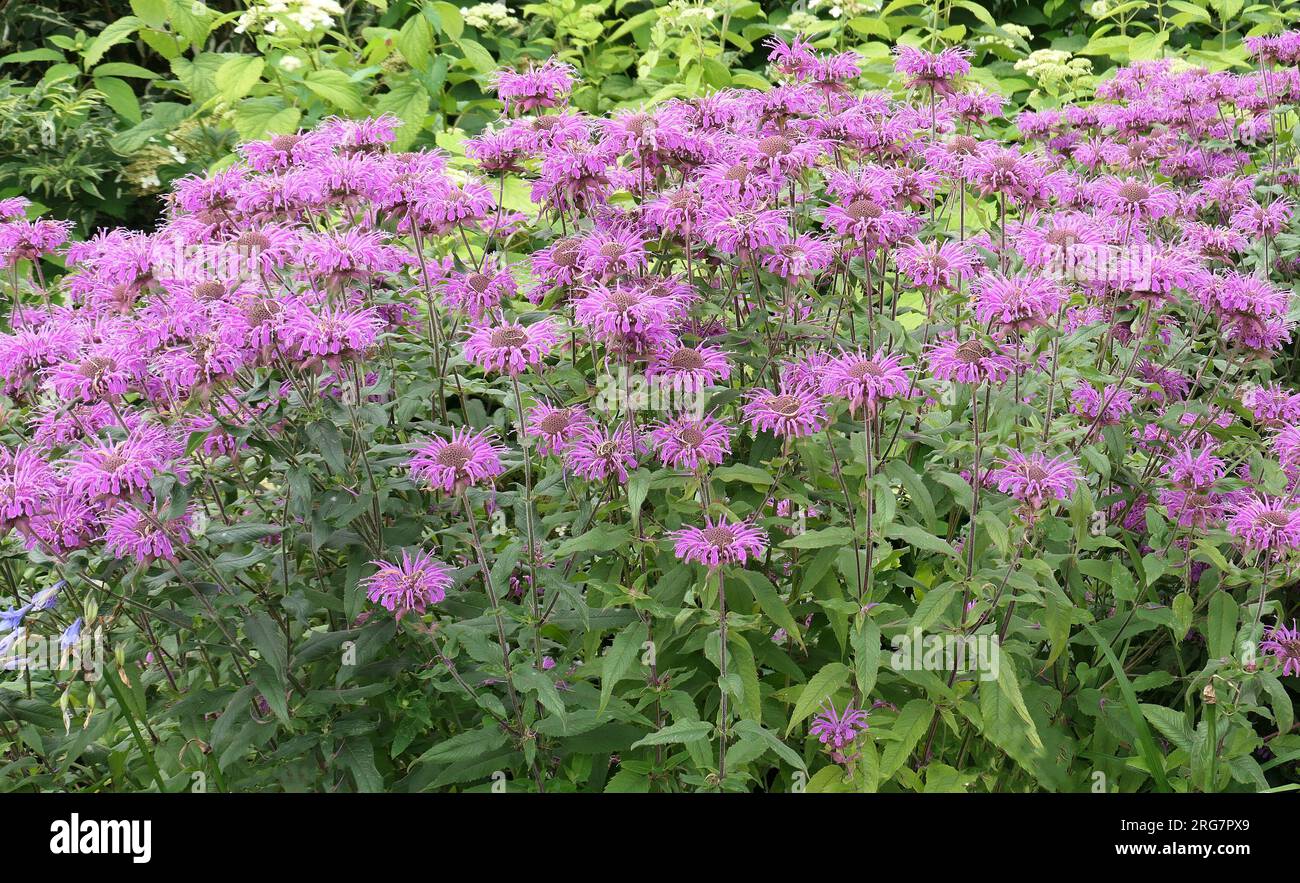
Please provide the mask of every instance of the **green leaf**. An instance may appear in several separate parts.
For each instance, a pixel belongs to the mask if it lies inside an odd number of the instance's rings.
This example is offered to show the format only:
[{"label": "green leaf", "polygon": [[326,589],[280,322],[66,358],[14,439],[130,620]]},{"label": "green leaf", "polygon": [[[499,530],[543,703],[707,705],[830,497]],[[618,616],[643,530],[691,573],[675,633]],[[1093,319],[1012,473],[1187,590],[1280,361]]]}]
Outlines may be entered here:
[{"label": "green leaf", "polygon": [[1026,727],[1025,734],[1029,742],[1035,749],[1042,750],[1043,745],[1035,723],[1027,707],[1020,688],[1012,659],[1008,656],[1001,659],[998,667],[997,682],[1003,694]]},{"label": "green leaf", "polygon": [[625,546],[631,541],[631,533],[625,528],[617,528],[607,525],[601,525],[578,536],[569,538],[557,548],[555,554],[557,558],[563,558],[578,552],[605,552]]},{"label": "green leaf", "polygon": [[752,720],[740,720],[732,729],[740,739],[751,739],[761,741],[766,747],[795,768],[806,773],[807,769],[802,757],[793,749],[779,738],[777,734],[763,727],[759,722]]},{"label": "green leaf", "polygon": [[796,621],[780,597],[775,586],[765,575],[757,571],[743,570],[738,573],[750,589],[763,612],[778,626],[783,629],[803,647],[802,637]]},{"label": "green leaf", "polygon": [[464,31],[464,21],[458,7],[442,0],[429,4],[428,9],[435,14],[439,24],[439,30],[446,35],[453,41],[459,41]]},{"label": "green leaf", "polygon": [[144,24],[141,19],[134,16],[126,16],[107,25],[96,37],[82,53],[83,68],[88,71],[97,64],[106,52],[114,46],[125,41],[130,38],[132,34]]},{"label": "green leaf", "polygon": [[799,723],[823,706],[826,700],[846,683],[851,673],[849,668],[838,662],[829,662],[802,688],[786,730],[787,737]]},{"label": "green leaf", "polygon": [[633,749],[641,747],[665,744],[682,744],[700,741],[706,739],[711,733],[714,727],[711,723],[702,721],[686,720],[677,722],[648,735],[632,744]]},{"label": "green leaf", "polygon": [[1207,623],[1207,643],[1211,659],[1233,656],[1238,618],[1238,603],[1226,592],[1221,590],[1215,592],[1210,600]]},{"label": "green leaf", "polygon": [[612,695],[612,691],[619,681],[630,675],[637,660],[645,627],[641,622],[637,621],[630,624],[616,636],[609,649],[602,658],[600,700],[598,711],[604,712]]},{"label": "green leaf", "polygon": [[383,781],[375,765],[373,747],[369,739],[359,736],[346,739],[339,753],[338,758],[339,763],[352,774],[358,791],[365,793],[383,792]]},{"label": "green leaf", "polygon": [[712,479],[725,483],[735,481],[766,487],[773,483],[773,478],[768,472],[760,468],[744,464],[733,464],[714,469],[711,475]]},{"label": "green leaf", "polygon": [[288,651],[284,634],[269,615],[260,612],[248,614],[244,621],[244,631],[257,649],[262,658],[282,680],[286,677],[288,666]]},{"label": "green leaf", "polygon": [[919,527],[895,523],[886,526],[884,530],[885,536],[901,540],[913,547],[925,551],[939,553],[954,558],[960,557],[954,548],[944,540]]},{"label": "green leaf", "polygon": [[1120,689],[1130,719],[1138,735],[1141,747],[1149,772],[1153,777],[1159,790],[1166,793],[1172,790],[1168,782],[1164,767],[1163,757],[1153,738],[1146,720],[1140,710],[1135,691],[1122,665],[1115,655],[1110,646],[1091,624],[1084,623],[1085,628],[1101,650],[1111,666]]},{"label": "green leaf", "polygon": [[907,703],[899,713],[890,731],[890,742],[882,754],[880,771],[882,778],[888,778],[903,766],[927,731],[934,714],[933,706],[929,701],[922,699],[913,699]]},{"label": "green leaf", "polygon": [[796,535],[780,544],[783,548],[806,549],[818,549],[833,546],[843,546],[854,542],[854,534],[848,527],[834,526],[804,532]]},{"label": "green leaf", "polygon": [[365,109],[361,99],[361,89],[347,75],[340,71],[331,69],[311,71],[304,79],[304,83],[311,91],[331,105],[349,114],[356,115],[364,115]]},{"label": "green leaf", "polygon": [[264,61],[261,57],[240,55],[226,60],[217,70],[214,76],[215,86],[226,103],[232,104],[249,93],[259,81],[264,67]]},{"label": "green leaf", "polygon": [[104,95],[105,103],[117,113],[123,119],[134,125],[143,121],[139,102],[131,86],[123,80],[109,76],[100,76],[96,75],[94,79],[95,87]]}]

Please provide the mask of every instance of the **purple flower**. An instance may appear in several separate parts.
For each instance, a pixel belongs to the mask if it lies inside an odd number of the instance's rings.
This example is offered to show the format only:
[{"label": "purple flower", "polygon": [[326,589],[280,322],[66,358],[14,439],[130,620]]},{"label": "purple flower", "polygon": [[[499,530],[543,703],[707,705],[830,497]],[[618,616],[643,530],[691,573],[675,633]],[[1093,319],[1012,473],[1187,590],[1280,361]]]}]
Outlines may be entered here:
[{"label": "purple flower", "polygon": [[528,412],[528,435],[540,438],[539,452],[544,455],[551,453],[563,453],[579,433],[593,424],[591,416],[581,407],[556,407],[542,401]]},{"label": "purple flower", "polygon": [[1246,548],[1267,554],[1276,559],[1280,559],[1293,550],[1300,549],[1300,509],[1290,507],[1280,499],[1262,496],[1257,496],[1242,501],[1226,524],[1228,532],[1242,540]]},{"label": "purple flower", "polygon": [[991,472],[989,477],[1001,493],[1008,493],[1025,504],[1032,510],[1040,509],[1050,503],[1067,499],[1072,495],[1081,475],[1071,458],[1055,459],[1039,453],[1029,455],[1013,450],[1000,466]]},{"label": "purple flower", "polygon": [[865,403],[868,413],[874,414],[883,400],[905,396],[908,390],[908,376],[898,356],[878,350],[872,357],[862,352],[844,352],[826,366],[822,382],[822,391],[825,395],[848,399],[851,410],[855,412]]},{"label": "purple flower", "polygon": [[842,713],[837,713],[833,704],[815,714],[809,732],[818,738],[820,743],[839,749],[853,742],[861,732],[868,729],[867,712],[856,708],[850,701]]},{"label": "purple flower", "polygon": [[591,424],[577,428],[564,452],[564,465],[578,475],[589,480],[602,481],[614,477],[620,483],[627,481],[629,470],[636,468],[637,456],[629,427],[625,424],[614,430],[599,425]]},{"label": "purple flower", "polygon": [[948,337],[932,346],[927,356],[932,374],[939,379],[971,384],[979,384],[989,381],[1000,384],[1016,366],[1014,360],[1003,354],[995,345],[989,346],[974,338],[959,341],[954,337]]},{"label": "purple flower", "polygon": [[700,419],[684,416],[667,421],[653,429],[651,437],[657,447],[660,458],[664,465],[676,469],[697,470],[703,463],[719,465],[731,451],[728,426],[711,416],[706,416]]},{"label": "purple flower", "polygon": [[1281,665],[1283,676],[1300,676],[1300,633],[1293,622],[1292,627],[1288,629],[1285,625],[1279,622],[1272,627],[1260,644],[1260,649],[1272,654]]},{"label": "purple flower", "polygon": [[777,392],[762,388],[751,391],[749,401],[741,408],[753,431],[766,430],[778,436],[799,437],[811,435],[825,427],[828,417],[819,396],[803,385],[784,386]]},{"label": "purple flower", "polygon": [[671,537],[675,540],[675,556],[683,561],[699,563],[715,569],[725,564],[743,564],[750,558],[759,558],[767,548],[767,540],[761,531],[746,522],[735,522],[721,516],[716,522],[706,515],[704,527],[686,527],[672,533]]},{"label": "purple flower", "polygon": [[527,326],[509,322],[479,326],[473,330],[464,346],[464,355],[467,360],[477,365],[487,372],[498,372],[518,375],[531,366],[536,366],[559,343],[559,335],[548,318]]},{"label": "purple flower", "polygon": [[495,443],[487,430],[476,433],[467,428],[454,429],[450,439],[435,438],[417,449],[408,464],[412,477],[449,493],[458,492],[491,479],[505,471],[499,458],[506,450]]},{"label": "purple flower", "polygon": [[536,109],[557,107],[564,103],[573,87],[577,73],[573,67],[554,58],[550,58],[540,65],[530,63],[526,69],[519,72],[508,70],[498,71],[495,78],[496,91],[508,114],[529,112]]},{"label": "purple flower", "polygon": [[427,607],[442,601],[453,582],[450,569],[420,550],[413,558],[408,551],[403,550],[401,563],[396,564],[380,561],[371,562],[379,570],[362,581],[369,599],[401,617],[412,610],[422,615]]}]

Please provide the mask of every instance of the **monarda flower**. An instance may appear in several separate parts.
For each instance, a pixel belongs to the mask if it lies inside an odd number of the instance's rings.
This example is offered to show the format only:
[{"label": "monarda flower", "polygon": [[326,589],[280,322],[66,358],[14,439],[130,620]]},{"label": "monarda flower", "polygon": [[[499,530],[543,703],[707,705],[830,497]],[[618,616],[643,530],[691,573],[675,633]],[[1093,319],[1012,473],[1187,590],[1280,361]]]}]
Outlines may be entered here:
[{"label": "monarda flower", "polygon": [[994,345],[986,345],[973,337],[959,341],[954,336],[937,342],[929,351],[928,357],[931,373],[938,379],[970,384],[980,384],[985,382],[1002,383],[1015,367],[1015,361],[1004,354]]},{"label": "monarda flower", "polygon": [[1300,676],[1300,633],[1294,622],[1289,630],[1283,623],[1276,623],[1268,632],[1259,646],[1261,650],[1272,654],[1281,665],[1281,676]]},{"label": "monarda flower", "polygon": [[505,449],[496,444],[487,429],[476,433],[467,428],[453,430],[451,440],[435,438],[417,449],[408,463],[413,478],[449,493],[459,493],[467,488],[490,480],[505,471],[500,459]]},{"label": "monarda flower", "polygon": [[777,393],[767,389],[752,390],[748,401],[741,410],[755,432],[765,430],[782,437],[800,437],[812,435],[824,428],[827,421],[827,414],[819,396],[805,385],[784,385]]},{"label": "monarda flower", "polygon": [[188,528],[190,519],[188,514],[170,521],[153,514],[147,515],[129,505],[120,505],[108,519],[104,539],[106,551],[120,558],[131,558],[142,564],[148,564],[156,560],[175,561],[175,542],[185,546],[192,540]]},{"label": "monarda flower", "polygon": [[706,204],[701,232],[706,241],[725,254],[744,254],[766,248],[776,248],[790,240],[789,225],[785,211],[777,209],[762,209],[750,210],[737,207],[726,202],[711,202]]},{"label": "monarda flower", "polygon": [[851,411],[856,413],[865,403],[867,414],[875,414],[883,400],[905,396],[908,390],[908,376],[898,356],[879,350],[873,355],[860,352],[844,352],[825,367],[821,387],[823,395],[848,399]]},{"label": "monarda flower", "polygon": [[598,425],[584,426],[575,433],[564,453],[565,466],[580,476],[593,481],[602,481],[613,478],[620,483],[626,482],[630,471],[636,467],[638,452],[634,447],[630,428],[624,423],[614,430]]},{"label": "monarda flower", "polygon": [[764,252],[762,258],[762,265],[764,269],[791,282],[814,277],[828,268],[835,258],[835,247],[823,239],[807,234],[797,236],[793,241],[778,245]]},{"label": "monarda flower", "polygon": [[312,309],[303,306],[287,313],[281,332],[284,340],[304,360],[319,360],[336,367],[341,360],[359,357],[373,346],[384,324],[375,310],[325,306]]},{"label": "monarda flower", "polygon": [[617,227],[601,230],[596,230],[582,238],[577,253],[578,264],[584,274],[592,280],[604,280],[615,276],[634,274],[645,266],[646,256],[644,240],[633,230],[623,227]]},{"label": "monarda flower", "polygon": [[894,49],[895,57],[895,71],[903,76],[907,89],[932,91],[939,94],[947,94],[955,91],[956,80],[969,72],[971,51],[962,47],[948,47],[934,54],[913,46],[897,45]]},{"label": "monarda flower", "polygon": [[57,493],[47,501],[40,511],[29,519],[24,533],[28,549],[39,548],[47,554],[60,556],[77,549],[86,547],[99,534],[99,523],[97,514],[78,493]]},{"label": "monarda flower", "polygon": [[1263,496],[1244,499],[1238,506],[1226,525],[1228,531],[1241,540],[1247,549],[1263,553],[1272,558],[1279,559],[1300,547],[1300,509],[1290,507],[1280,499]]},{"label": "monarda flower", "polygon": [[473,330],[465,344],[463,353],[466,360],[477,365],[486,372],[508,373],[512,376],[518,375],[530,367],[540,364],[542,360],[559,343],[560,337],[550,319],[545,319],[529,325],[508,322],[480,326]]},{"label": "monarda flower", "polygon": [[503,104],[507,114],[527,113],[537,109],[558,107],[564,103],[572,89],[576,78],[574,67],[550,57],[540,65],[532,63],[523,71],[500,70],[495,77],[495,86],[498,98]]},{"label": "monarda flower", "polygon": [[508,267],[499,264],[493,259],[486,260],[481,270],[451,274],[445,282],[442,292],[442,300],[447,307],[465,313],[476,322],[489,312],[498,308],[503,301],[514,297],[517,291],[517,284]]},{"label": "monarda flower", "polygon": [[686,527],[669,534],[675,541],[675,554],[678,559],[701,564],[713,569],[728,564],[743,564],[750,558],[759,558],[767,548],[767,540],[761,531],[746,522],[734,522],[722,516],[716,522],[706,515],[704,527]]},{"label": "monarda flower", "polygon": [[730,368],[726,353],[715,347],[707,345],[688,346],[679,342],[661,347],[653,353],[646,369],[646,377],[661,377],[678,389],[695,391],[730,377]]},{"label": "monarda flower", "polygon": [[1028,456],[1013,450],[1000,466],[991,472],[989,478],[997,487],[1000,492],[1009,494],[1026,505],[1030,510],[1038,510],[1050,503],[1067,499],[1072,495],[1080,476],[1073,460],[1066,458],[1056,459],[1037,453]]},{"label": "monarda flower", "polygon": [[49,463],[35,450],[23,447],[11,453],[7,448],[0,447],[0,525],[7,526],[24,521],[44,510],[47,499],[57,494],[59,483]]},{"label": "monarda flower", "polygon": [[1174,213],[1179,205],[1174,192],[1162,185],[1131,178],[1127,179],[1111,176],[1098,181],[1093,187],[1091,195],[1095,205],[1103,211],[1132,221],[1143,222],[1155,220]]},{"label": "monarda flower", "polygon": [[1192,489],[1206,488],[1212,485],[1224,475],[1225,463],[1215,455],[1217,451],[1213,445],[1194,449],[1186,442],[1176,446],[1168,460],[1162,467],[1162,473],[1173,483]]},{"label": "monarda flower", "polygon": [[731,451],[728,427],[710,415],[700,419],[683,416],[668,421],[652,429],[651,438],[658,451],[662,463],[667,467],[694,471],[704,464],[719,465]]},{"label": "monarda flower", "polygon": [[378,568],[377,572],[362,581],[369,601],[380,604],[399,618],[412,611],[422,615],[428,606],[441,602],[453,581],[450,569],[421,550],[413,557],[404,549],[401,562],[395,564],[382,561],[370,562]]},{"label": "monarda flower", "polygon": [[896,262],[899,269],[913,286],[930,290],[955,289],[962,278],[970,278],[978,265],[978,258],[972,249],[963,243],[952,241],[915,241],[902,247],[896,254]]},{"label": "monarda flower", "polygon": [[538,450],[543,455],[554,453],[563,453],[572,441],[583,429],[591,427],[593,423],[592,416],[583,408],[578,406],[556,407],[542,400],[535,407],[528,411],[528,423],[527,434],[539,438]]},{"label": "monarda flower", "polygon": [[856,708],[850,701],[842,713],[837,713],[833,704],[814,715],[809,731],[810,735],[816,736],[821,744],[840,749],[856,740],[861,731],[868,729],[867,712]]},{"label": "monarda flower", "polygon": [[1048,323],[1065,300],[1065,294],[1057,284],[1046,278],[1024,274],[1009,276],[990,274],[977,279],[973,284],[972,307],[977,318],[983,324],[1022,334]]},{"label": "monarda flower", "polygon": [[1133,411],[1132,396],[1130,392],[1115,385],[1107,385],[1099,392],[1090,382],[1080,380],[1074,387],[1069,408],[1070,412],[1087,419],[1088,423],[1100,426],[1108,426],[1118,424]]}]

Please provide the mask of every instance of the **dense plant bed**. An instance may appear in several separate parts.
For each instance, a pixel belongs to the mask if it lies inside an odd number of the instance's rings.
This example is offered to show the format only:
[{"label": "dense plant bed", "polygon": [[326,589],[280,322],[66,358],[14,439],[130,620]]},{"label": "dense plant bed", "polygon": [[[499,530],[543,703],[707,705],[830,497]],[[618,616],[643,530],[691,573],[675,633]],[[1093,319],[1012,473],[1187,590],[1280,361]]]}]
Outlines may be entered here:
[{"label": "dense plant bed", "polygon": [[[5,201],[0,246],[12,308],[0,352],[6,398],[0,496],[5,528],[0,745],[6,789],[349,790],[1259,791],[1296,788],[1294,577],[1300,538],[1300,395],[1276,382],[1294,326],[1293,144],[1300,36],[1248,41],[1257,70],[1238,75],[1162,59],[1121,68],[1091,95],[1003,118],[1005,100],[969,82],[969,52],[897,46],[893,81],[866,89],[856,53],[816,52],[804,40],[771,40],[770,89],[732,89],[599,117],[568,108],[575,71],[554,60],[496,77],[503,118],[464,145],[465,156],[395,150],[396,119],[328,120],[310,131],[241,144],[239,164],[176,184],[157,232],[111,231],[71,244],[61,221],[22,219],[23,200]],[[70,271],[49,279],[39,259],[56,252]]]}]

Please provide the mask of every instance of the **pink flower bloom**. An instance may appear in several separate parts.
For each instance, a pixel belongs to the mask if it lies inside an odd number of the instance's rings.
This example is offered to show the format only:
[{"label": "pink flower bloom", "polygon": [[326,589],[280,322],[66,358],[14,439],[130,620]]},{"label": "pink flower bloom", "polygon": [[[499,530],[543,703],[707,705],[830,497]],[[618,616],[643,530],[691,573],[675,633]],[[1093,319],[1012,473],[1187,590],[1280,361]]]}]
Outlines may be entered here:
[{"label": "pink flower bloom", "polygon": [[1199,489],[1208,488],[1223,476],[1225,463],[1215,455],[1215,446],[1209,446],[1194,450],[1185,442],[1176,446],[1173,453],[1162,467],[1162,473],[1172,482],[1190,489]]},{"label": "pink flower bloom", "polygon": [[882,401],[907,395],[909,378],[898,356],[879,350],[871,357],[862,352],[844,352],[826,366],[821,387],[823,395],[849,399],[851,411],[856,412],[865,403],[868,413],[875,414]]},{"label": "pink flower bloom", "polygon": [[981,323],[1022,334],[1049,322],[1065,299],[1065,294],[1057,284],[1046,278],[1024,274],[1012,276],[989,274],[973,281],[973,311]]},{"label": "pink flower bloom", "polygon": [[473,330],[464,347],[464,357],[487,372],[500,372],[518,375],[531,366],[536,366],[558,343],[560,338],[550,319],[544,319],[528,326],[509,322],[492,325],[482,325]]},{"label": "pink flower bloom", "polygon": [[574,85],[576,72],[573,67],[554,58],[550,58],[540,65],[531,64],[523,71],[502,70],[497,72],[495,79],[497,95],[504,105],[507,114],[526,113],[536,109],[558,107],[565,102]]},{"label": "pink flower bloom", "polygon": [[1099,392],[1090,382],[1080,380],[1074,387],[1069,408],[1071,412],[1087,419],[1088,424],[1095,423],[1099,426],[1115,425],[1133,411],[1132,396],[1130,392],[1114,385],[1107,385]]},{"label": "pink flower bloom", "polygon": [[582,407],[555,407],[543,401],[528,412],[528,434],[540,439],[538,450],[543,455],[551,453],[563,453],[582,430],[593,425],[593,419]]},{"label": "pink flower bloom", "polygon": [[765,248],[776,248],[790,240],[789,225],[784,211],[777,209],[748,210],[723,202],[711,202],[706,204],[701,233],[708,242],[725,254],[745,253]]},{"label": "pink flower bloom", "polygon": [[446,281],[442,296],[443,302],[450,308],[466,313],[475,321],[499,307],[503,301],[514,297],[517,291],[517,284],[508,267],[498,264],[494,258],[485,261],[482,270],[451,274]]},{"label": "pink flower bloom", "polygon": [[1126,179],[1112,176],[1102,179],[1093,186],[1092,201],[1102,210],[1127,219],[1144,222],[1158,219],[1174,213],[1177,208],[1177,198],[1173,191],[1162,185],[1130,178]]},{"label": "pink flower bloom", "polygon": [[703,463],[719,465],[730,452],[729,430],[726,425],[711,416],[700,419],[685,416],[672,419],[654,428],[651,435],[664,465],[676,469],[697,470]]},{"label": "pink flower bloom", "polygon": [[783,386],[777,393],[767,389],[759,389],[751,391],[749,400],[741,410],[754,431],[765,430],[780,436],[797,437],[813,435],[825,427],[828,417],[819,396],[807,388],[799,385]]},{"label": "pink flower bloom", "polygon": [[991,472],[990,479],[1002,493],[1008,493],[1025,504],[1032,510],[1040,509],[1052,502],[1069,499],[1081,477],[1073,460],[1068,458],[1056,459],[1037,453],[1027,456],[1014,449],[1000,467]]},{"label": "pink flower bloom", "polygon": [[1015,361],[995,347],[988,346],[973,337],[959,342],[954,336],[937,342],[929,351],[928,358],[932,374],[939,379],[971,384],[978,384],[988,381],[999,383],[1006,379],[1015,366]]},{"label": "pink flower bloom", "polygon": [[629,470],[636,468],[638,451],[634,449],[630,428],[624,423],[614,430],[598,425],[583,426],[576,431],[564,453],[565,466],[580,476],[592,481],[603,481],[612,477],[621,483],[627,481]]},{"label": "pink flower bloom", "polygon": [[1288,506],[1280,499],[1258,496],[1241,501],[1227,523],[1227,531],[1242,540],[1247,549],[1266,553],[1275,559],[1280,559],[1290,552],[1300,548],[1300,509]]},{"label": "pink flower bloom", "polygon": [[36,451],[30,448],[20,448],[13,452],[0,446],[0,524],[7,526],[35,515],[43,509],[47,499],[57,494],[59,483],[49,463]]},{"label": "pink flower bloom", "polygon": [[157,559],[169,561],[176,560],[174,543],[187,544],[192,540],[188,530],[189,518],[187,514],[178,519],[168,521],[155,514],[147,516],[130,505],[120,505],[108,519],[104,539],[106,551],[120,558],[132,558],[145,565]]},{"label": "pink flower bloom", "polygon": [[978,264],[978,256],[964,243],[952,241],[935,241],[925,242],[915,241],[899,250],[896,255],[898,268],[914,286],[929,289],[954,289],[962,278],[971,278]]},{"label": "pink flower bloom", "polygon": [[815,714],[809,731],[811,735],[816,736],[821,744],[829,745],[836,749],[840,749],[856,740],[861,731],[868,729],[866,712],[856,708],[851,702],[845,708],[842,714],[835,711],[833,705]]},{"label": "pink flower bloom", "polygon": [[730,368],[726,353],[719,349],[708,345],[688,346],[679,342],[661,347],[652,354],[646,373],[648,377],[661,377],[685,390],[695,391],[730,377]]},{"label": "pink flower bloom", "polygon": [[789,281],[812,278],[828,268],[834,260],[835,252],[834,246],[824,240],[808,234],[798,235],[793,241],[778,245],[763,254],[762,265],[764,269]]},{"label": "pink flower bloom", "polygon": [[669,535],[675,540],[675,556],[683,561],[699,563],[715,569],[725,564],[743,564],[750,558],[759,558],[767,548],[767,540],[761,531],[746,522],[733,522],[724,516],[715,521],[705,515],[705,527],[685,527]]},{"label": "pink flower bloom", "polygon": [[450,569],[420,550],[413,558],[408,551],[403,550],[401,563],[396,564],[380,561],[371,562],[379,570],[362,581],[369,599],[401,617],[412,610],[422,615],[428,606],[441,602],[453,581]]},{"label": "pink flower bloom", "polygon": [[625,227],[615,227],[595,231],[583,237],[578,249],[578,262],[583,273],[593,280],[601,280],[624,274],[631,275],[645,266],[646,261],[645,242],[635,231]]},{"label": "pink flower bloom", "polygon": [[1271,628],[1260,645],[1260,649],[1272,654],[1281,665],[1281,676],[1300,676],[1300,632],[1293,621],[1292,627],[1288,629],[1284,624],[1278,623]]},{"label": "pink flower bloom", "polygon": [[948,47],[935,54],[909,45],[895,45],[895,71],[903,75],[908,89],[931,89],[938,93],[945,94],[954,91],[955,80],[969,72],[971,52],[963,47]]},{"label": "pink flower bloom", "polygon": [[373,346],[383,326],[382,321],[373,309],[356,310],[343,307],[322,306],[314,310],[304,307],[289,312],[282,328],[283,339],[288,346],[294,349],[300,358],[317,357],[332,364],[343,358],[357,358]]},{"label": "pink flower bloom", "polygon": [[450,440],[436,438],[417,448],[408,464],[413,478],[449,493],[457,492],[492,479],[504,471],[500,458],[506,449],[496,444],[487,429],[476,433],[467,428],[454,429]]}]

